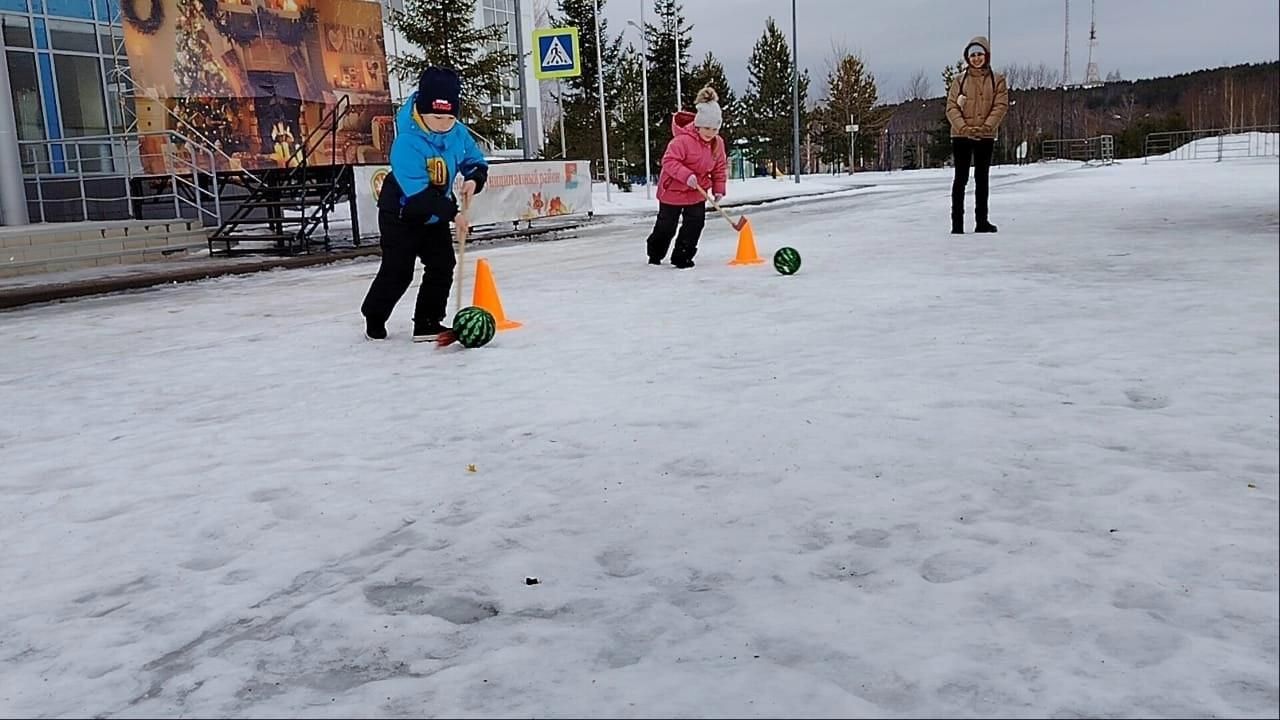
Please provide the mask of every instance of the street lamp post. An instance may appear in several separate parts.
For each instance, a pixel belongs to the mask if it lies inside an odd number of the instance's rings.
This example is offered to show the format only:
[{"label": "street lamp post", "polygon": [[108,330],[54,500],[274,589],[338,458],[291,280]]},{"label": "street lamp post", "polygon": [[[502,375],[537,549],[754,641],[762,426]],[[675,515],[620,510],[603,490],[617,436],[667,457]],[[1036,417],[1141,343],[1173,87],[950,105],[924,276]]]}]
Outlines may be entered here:
[{"label": "street lamp post", "polygon": [[1060,148],[1062,142],[1065,138],[1065,127],[1064,123],[1065,111],[1065,98],[1067,91],[1067,86],[1064,82],[1060,96],[1060,115],[1059,140]]},{"label": "street lamp post", "polygon": [[600,115],[602,138],[602,148],[604,164],[604,176],[606,196],[606,201],[611,201],[610,178],[610,169],[607,128],[607,118],[605,108],[603,77],[604,71],[601,52],[601,34],[599,12],[599,0],[593,0],[594,10],[594,19],[596,38],[597,70]]},{"label": "street lamp post", "polygon": [[793,164],[795,171],[795,183],[800,184],[800,138],[799,84],[798,51],[796,27],[796,0],[792,0],[792,15],[793,87]]},{"label": "street lamp post", "polygon": [[530,160],[532,151],[531,147],[533,143],[527,103],[526,73],[524,41],[520,0],[514,0],[517,53],[518,85],[519,92],[522,151],[523,159]]},{"label": "street lamp post", "polygon": [[643,47],[642,66],[642,80],[644,141],[646,198],[652,198],[652,183],[650,145],[649,106],[649,97],[647,79],[647,54],[648,50],[647,37],[644,27],[644,10],[645,0],[641,0],[641,21],[638,25],[632,20],[627,21],[629,25],[637,28],[641,35]]},{"label": "street lamp post", "polygon": [[563,84],[561,80],[557,79],[557,96],[560,136],[561,156],[562,160],[567,158],[565,131],[565,121],[563,101]]},{"label": "street lamp post", "polygon": [[675,109],[678,113],[682,108],[681,94],[682,96],[681,85],[682,80],[679,29],[679,16],[675,15],[673,22],[674,27],[673,32],[674,60],[675,68],[675,88],[676,92],[675,103]]}]

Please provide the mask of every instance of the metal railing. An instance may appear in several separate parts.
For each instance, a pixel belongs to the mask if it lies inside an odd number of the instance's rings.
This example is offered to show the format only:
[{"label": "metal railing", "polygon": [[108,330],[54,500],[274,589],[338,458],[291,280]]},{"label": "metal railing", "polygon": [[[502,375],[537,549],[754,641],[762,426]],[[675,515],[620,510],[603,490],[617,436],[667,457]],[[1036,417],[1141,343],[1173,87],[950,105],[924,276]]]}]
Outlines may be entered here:
[{"label": "metal railing", "polygon": [[[134,216],[133,178],[143,175],[144,159],[160,157],[166,173],[150,176],[157,180],[157,189],[167,186],[167,190],[146,197],[150,202],[173,203],[174,218],[184,218],[183,209],[189,207],[202,222],[207,218],[215,225],[222,223],[215,151],[173,130],[162,131],[97,135],[54,140],[19,141],[19,151],[24,180],[34,185],[39,222],[49,222],[46,207],[80,203],[80,220],[110,219],[109,213],[93,212],[102,204],[126,202],[127,217]],[[69,185],[76,191],[63,197],[45,197],[47,193]],[[158,151],[144,150],[145,146],[158,146]]]},{"label": "metal railing", "polygon": [[1046,140],[1042,142],[1041,153],[1042,160],[1069,160],[1107,165],[1115,162],[1115,143],[1113,135],[1101,135],[1089,138],[1081,138]]},{"label": "metal railing", "polygon": [[1144,142],[1144,164],[1152,160],[1219,160],[1236,158],[1280,156],[1280,125],[1262,125],[1227,129],[1220,128],[1196,130],[1159,132],[1148,134]]},{"label": "metal railing", "polygon": [[[328,107],[318,123],[302,141],[296,144],[285,164],[290,168],[283,175],[252,186],[250,192],[208,238],[210,254],[216,253],[214,243],[223,243],[225,251],[230,254],[234,242],[254,240],[253,234],[237,234],[241,225],[254,223],[253,214],[261,209],[267,209],[270,231],[274,237],[289,236],[289,241],[275,243],[290,252],[300,243],[305,246],[312,231],[320,224],[325,228],[325,245],[328,250],[328,214],[342,192],[348,191],[353,180],[350,167],[340,164],[338,154],[338,129],[351,110],[350,96],[342,96],[336,103]],[[309,209],[307,199],[311,190],[309,172],[316,167],[323,168],[343,167],[337,178],[328,178],[329,186]],[[281,204],[286,196],[300,192],[300,197],[290,199],[286,204],[298,207],[294,214],[287,216]],[[359,245],[359,226],[353,209],[353,236]],[[323,163],[326,142],[329,150],[329,163]],[[299,226],[285,233],[285,225]],[[312,164],[313,157],[322,160],[319,164]]]}]

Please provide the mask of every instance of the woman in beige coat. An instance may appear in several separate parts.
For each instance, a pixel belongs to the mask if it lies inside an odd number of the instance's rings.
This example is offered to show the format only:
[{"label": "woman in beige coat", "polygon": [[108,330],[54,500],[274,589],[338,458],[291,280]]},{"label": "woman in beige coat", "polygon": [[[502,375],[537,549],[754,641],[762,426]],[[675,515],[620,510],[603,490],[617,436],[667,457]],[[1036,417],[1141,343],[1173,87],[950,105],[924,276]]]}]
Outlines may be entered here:
[{"label": "woman in beige coat", "polygon": [[1005,77],[990,68],[990,45],[985,37],[977,36],[966,45],[965,54],[966,68],[954,78],[948,92],[946,116],[950,124],[955,172],[952,190],[952,234],[963,234],[964,196],[971,164],[974,169],[976,192],[975,212],[976,218],[975,233],[995,233],[998,229],[988,221],[989,172],[997,131],[1008,110],[1008,91]]}]

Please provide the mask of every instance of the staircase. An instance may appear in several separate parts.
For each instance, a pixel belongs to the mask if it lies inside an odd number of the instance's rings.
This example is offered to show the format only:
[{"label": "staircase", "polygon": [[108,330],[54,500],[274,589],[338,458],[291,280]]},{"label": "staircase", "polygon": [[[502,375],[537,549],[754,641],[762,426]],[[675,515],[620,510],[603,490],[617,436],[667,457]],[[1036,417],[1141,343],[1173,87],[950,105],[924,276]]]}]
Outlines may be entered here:
[{"label": "staircase", "polygon": [[[355,194],[353,170],[351,166],[337,164],[338,158],[323,158],[320,151],[327,141],[336,146],[337,129],[350,110],[350,100],[345,96],[328,109],[322,119],[293,152],[287,169],[258,171],[260,177],[245,180],[248,195],[240,199],[238,206],[209,237],[209,253],[229,255],[256,253],[293,255],[310,251],[317,245],[330,250],[328,215],[339,202],[352,202]],[[352,209],[353,237],[359,237],[354,208]],[[311,236],[318,229],[323,229],[323,241],[314,241]],[[312,164],[319,160],[330,160],[323,164]]]}]

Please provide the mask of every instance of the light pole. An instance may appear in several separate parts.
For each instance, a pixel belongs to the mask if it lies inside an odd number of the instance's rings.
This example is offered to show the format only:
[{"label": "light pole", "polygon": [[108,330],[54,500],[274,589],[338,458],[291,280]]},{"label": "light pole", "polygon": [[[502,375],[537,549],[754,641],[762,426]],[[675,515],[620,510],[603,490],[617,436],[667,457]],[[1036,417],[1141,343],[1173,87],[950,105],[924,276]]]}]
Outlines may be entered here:
[{"label": "light pole", "polygon": [[679,30],[679,17],[677,14],[673,19],[674,30],[673,31],[673,37],[675,69],[675,86],[676,94],[675,99],[676,111],[678,112],[682,109],[681,88],[681,60]]},{"label": "light pole", "polygon": [[1060,96],[1060,120],[1059,135],[1058,139],[1060,148],[1062,142],[1065,138],[1065,127],[1064,123],[1065,111],[1065,98],[1067,91],[1067,85],[1064,83],[1061,88],[1062,92]]},{"label": "light pole", "polygon": [[652,195],[652,182],[650,148],[649,107],[649,99],[647,79],[647,34],[644,27],[644,10],[645,0],[641,0],[641,21],[638,25],[632,20],[627,21],[629,25],[637,28],[641,35],[643,48],[642,65],[643,122],[644,134],[645,176],[646,198],[650,199]]},{"label": "light pole", "polygon": [[793,62],[793,164],[795,171],[795,183],[800,184],[800,154],[799,127],[800,123],[799,100],[799,87],[798,46],[796,40],[796,0],[792,0],[792,40]]},{"label": "light pole", "polygon": [[522,19],[522,13],[520,0],[514,0],[517,53],[517,64],[519,83],[520,121],[522,137],[522,151],[523,159],[527,160],[531,158],[531,152],[532,138],[527,100],[524,41]]},{"label": "light pole", "polygon": [[561,159],[567,159],[565,132],[565,125],[563,101],[563,84],[561,80],[557,78],[557,97],[560,135]]},{"label": "light pole", "polygon": [[593,0],[594,10],[594,19],[596,38],[597,71],[602,140],[602,147],[604,163],[604,177],[607,202],[611,200],[610,179],[610,168],[607,129],[607,118],[605,108],[603,77],[603,65],[601,53],[601,34],[599,14],[599,0]]}]

